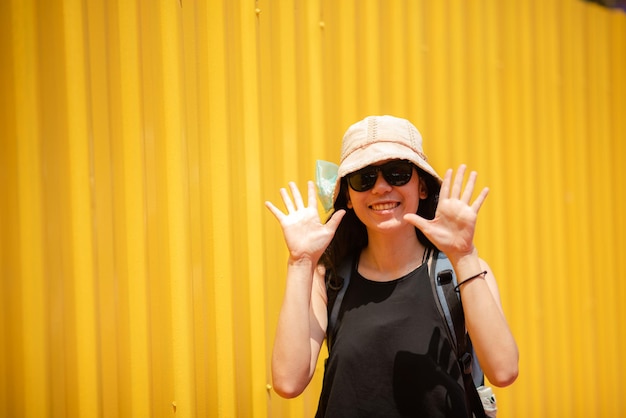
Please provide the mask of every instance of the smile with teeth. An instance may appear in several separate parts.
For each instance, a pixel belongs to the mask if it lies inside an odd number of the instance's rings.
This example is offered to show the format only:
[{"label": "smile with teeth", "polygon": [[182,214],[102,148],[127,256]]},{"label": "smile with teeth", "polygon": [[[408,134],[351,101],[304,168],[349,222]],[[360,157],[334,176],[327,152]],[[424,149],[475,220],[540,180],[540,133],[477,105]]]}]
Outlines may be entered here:
[{"label": "smile with teeth", "polygon": [[371,205],[371,209],[379,211],[386,210],[394,209],[395,207],[399,206],[399,202],[386,202],[388,203],[383,203],[375,204]]}]

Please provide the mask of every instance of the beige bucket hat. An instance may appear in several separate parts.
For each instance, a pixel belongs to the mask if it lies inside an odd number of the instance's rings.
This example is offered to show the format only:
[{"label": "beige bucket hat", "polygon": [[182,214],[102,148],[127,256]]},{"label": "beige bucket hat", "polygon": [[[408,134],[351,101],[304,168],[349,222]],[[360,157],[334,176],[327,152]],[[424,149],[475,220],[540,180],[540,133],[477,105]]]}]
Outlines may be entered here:
[{"label": "beige bucket hat", "polygon": [[325,161],[317,161],[317,178],[318,192],[323,205],[326,211],[331,209],[338,195],[342,178],[369,165],[382,161],[394,159],[408,160],[436,179],[441,185],[442,179],[428,163],[422,147],[422,135],[412,123],[405,119],[387,115],[381,116],[369,116],[349,127],[343,136],[340,161],[339,166]]},{"label": "beige bucket hat", "polygon": [[381,116],[369,116],[349,127],[343,137],[340,162],[333,201],[338,193],[341,179],[347,175],[377,162],[394,159],[408,160],[435,178],[441,185],[442,179],[427,161],[427,157],[423,151],[421,134],[411,122],[405,119],[387,115]]},{"label": "beige bucket hat", "polygon": [[441,182],[441,178],[428,163],[422,147],[422,136],[415,126],[408,120],[388,115],[382,116],[369,116],[349,127],[343,137],[340,162],[338,170],[338,181],[345,176],[367,166],[381,161],[393,159],[401,159],[410,161]]}]

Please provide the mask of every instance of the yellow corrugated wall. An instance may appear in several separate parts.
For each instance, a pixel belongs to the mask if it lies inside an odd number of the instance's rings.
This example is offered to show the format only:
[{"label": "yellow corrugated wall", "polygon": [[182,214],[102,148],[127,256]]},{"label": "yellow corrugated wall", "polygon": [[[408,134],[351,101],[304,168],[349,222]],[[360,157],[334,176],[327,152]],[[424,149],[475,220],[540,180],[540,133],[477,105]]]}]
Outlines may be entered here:
[{"label": "yellow corrugated wall", "polygon": [[481,213],[477,242],[482,256],[490,262],[499,279],[504,307],[520,347],[520,377],[512,387],[496,390],[501,417],[617,417],[626,415],[626,282],[626,14],[578,0],[481,1],[243,0],[4,0],[0,6],[0,417],[306,417],[314,415],[321,379],[321,365],[311,387],[299,399],[284,401],[270,390],[269,357],[284,285],[286,254],[279,226],[263,205],[264,200],[280,201],[278,189],[293,179],[301,185],[313,176],[315,159],[338,159],[341,135],[349,124],[369,114],[393,114],[410,118],[422,131],[431,162],[440,172],[464,162],[480,172],[480,182],[492,191]]}]

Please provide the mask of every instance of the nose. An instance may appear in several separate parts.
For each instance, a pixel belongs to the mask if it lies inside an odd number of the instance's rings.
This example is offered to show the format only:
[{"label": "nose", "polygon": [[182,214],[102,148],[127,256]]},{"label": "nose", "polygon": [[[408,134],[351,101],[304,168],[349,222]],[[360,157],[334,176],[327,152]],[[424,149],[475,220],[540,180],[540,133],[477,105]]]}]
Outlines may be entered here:
[{"label": "nose", "polygon": [[377,178],[372,190],[373,193],[377,193],[379,194],[384,193],[392,189],[392,187],[386,180],[383,175],[381,170],[378,170],[377,174]]}]

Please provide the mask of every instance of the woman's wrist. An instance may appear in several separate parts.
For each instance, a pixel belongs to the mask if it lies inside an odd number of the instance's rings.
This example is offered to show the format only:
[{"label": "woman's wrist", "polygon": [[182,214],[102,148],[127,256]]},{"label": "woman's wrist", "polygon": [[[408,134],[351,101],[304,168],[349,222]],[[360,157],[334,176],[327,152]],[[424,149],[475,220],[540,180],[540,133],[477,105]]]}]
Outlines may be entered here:
[{"label": "woman's wrist", "polygon": [[487,274],[487,270],[478,273],[474,275],[464,279],[460,280],[456,286],[455,285],[454,290],[458,293],[463,285],[468,283],[472,281],[473,280],[480,279],[484,279]]},{"label": "woman's wrist", "polygon": [[476,267],[480,268],[480,263],[477,248],[473,247],[469,252],[462,254],[446,254],[450,260],[455,270],[464,271],[471,268]]},{"label": "woman's wrist", "polygon": [[302,279],[306,279],[307,282],[313,277],[315,270],[319,264],[314,260],[308,257],[295,258],[289,257],[287,267],[288,277],[298,277]]}]

